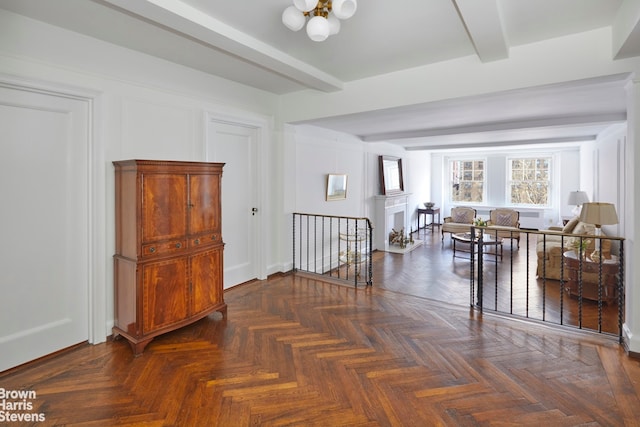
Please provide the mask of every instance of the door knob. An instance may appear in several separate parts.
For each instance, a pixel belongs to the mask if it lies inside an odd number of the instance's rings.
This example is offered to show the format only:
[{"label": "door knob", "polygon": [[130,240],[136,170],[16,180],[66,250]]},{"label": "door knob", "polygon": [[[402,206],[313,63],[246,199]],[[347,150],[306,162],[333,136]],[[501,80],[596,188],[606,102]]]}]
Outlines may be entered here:
[{"label": "door knob", "polygon": [[255,215],[256,212],[258,212],[258,208],[255,208],[255,207],[251,209],[252,213],[252,215]]}]

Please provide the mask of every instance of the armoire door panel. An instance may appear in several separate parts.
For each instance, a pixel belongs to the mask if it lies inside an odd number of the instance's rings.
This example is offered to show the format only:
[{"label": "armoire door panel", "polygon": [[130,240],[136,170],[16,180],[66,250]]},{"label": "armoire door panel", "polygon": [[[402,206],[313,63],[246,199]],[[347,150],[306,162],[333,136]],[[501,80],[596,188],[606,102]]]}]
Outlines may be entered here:
[{"label": "armoire door panel", "polygon": [[187,196],[186,175],[180,174],[143,174],[142,180],[142,242],[174,239],[184,236],[187,230]]},{"label": "armoire door panel", "polygon": [[144,264],[142,274],[143,296],[143,332],[146,333],[181,321],[188,317],[189,293],[187,263],[186,258],[180,258],[159,262]]},{"label": "armoire door panel", "polygon": [[220,175],[198,175],[194,174],[189,176],[190,194],[189,209],[190,227],[190,234],[219,233],[221,229],[220,219],[221,215],[219,190],[220,186]]},{"label": "armoire door panel", "polygon": [[196,254],[191,257],[191,269],[192,300],[193,315],[202,312],[218,304],[222,301],[222,277],[223,265],[222,248],[215,248],[217,249]]}]

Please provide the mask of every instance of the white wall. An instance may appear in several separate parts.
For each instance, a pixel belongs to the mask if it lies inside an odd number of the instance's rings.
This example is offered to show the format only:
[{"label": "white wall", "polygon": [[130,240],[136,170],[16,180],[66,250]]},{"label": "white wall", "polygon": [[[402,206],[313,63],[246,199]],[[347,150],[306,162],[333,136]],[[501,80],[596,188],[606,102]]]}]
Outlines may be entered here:
[{"label": "white wall", "polygon": [[[404,192],[409,194],[409,217],[412,228],[417,226],[416,209],[425,201],[429,201],[431,180],[430,154],[425,152],[408,152],[396,145],[385,143],[365,143],[354,136],[303,125],[293,126],[285,126],[285,140],[288,161],[284,163],[287,168],[285,183],[285,215],[289,212],[314,213],[354,217],[368,217],[375,225],[381,221],[375,214],[375,197],[381,194],[380,188],[378,158],[381,154],[401,158],[403,162]],[[326,202],[325,198],[326,184],[326,176],[330,173],[346,173],[348,177],[347,200]],[[291,222],[291,218],[286,218],[287,225]],[[285,254],[289,247],[282,247]]]},{"label": "white wall", "polygon": [[[189,69],[0,10],[0,78],[18,79],[33,83],[95,94],[92,182],[93,213],[95,240],[105,243],[94,250],[103,263],[94,267],[96,288],[104,293],[107,317],[113,313],[111,257],[114,245],[112,160],[134,157],[204,160],[204,112],[224,110],[240,116],[247,112],[274,118],[273,139],[263,141],[276,160],[264,166],[265,179],[271,180],[266,197],[274,201],[268,222],[275,238],[267,245],[274,250],[266,256],[271,272],[286,268],[290,238],[282,239],[290,213],[296,210],[327,207],[332,211],[346,212],[357,211],[359,215],[370,216],[374,210],[372,200],[377,191],[377,154],[397,155],[405,160],[406,191],[414,194],[412,204],[419,204],[426,196],[434,202],[442,201],[441,183],[432,182],[430,190],[423,189],[422,158],[386,144],[359,144],[347,137],[333,138],[331,148],[319,147],[320,141],[308,141],[319,148],[327,165],[314,164],[314,169],[308,176],[292,166],[300,158],[294,147],[297,142],[282,124],[306,119],[468,96],[640,70],[640,57],[612,61],[610,29],[602,29],[510,49],[510,59],[483,64],[473,56],[347,83],[342,91],[326,94],[304,91],[280,97]],[[351,198],[330,207],[311,194],[297,194],[300,187],[325,193],[318,175],[343,169],[353,176],[349,184]],[[623,199],[629,199],[624,217],[635,222],[634,182],[638,177],[627,167],[627,183]],[[632,167],[639,152],[632,147],[637,131],[635,123],[629,134],[630,141],[625,147],[626,160]],[[343,164],[340,156],[329,151],[339,148],[361,158],[354,164]],[[629,257],[635,261],[640,255],[633,252],[635,227],[629,222]],[[435,153],[431,162],[431,177],[442,177],[441,163]],[[629,298],[627,317],[640,310],[640,297]],[[640,335],[640,315],[635,314],[627,332]],[[637,91],[630,90],[631,105],[640,103]],[[631,346],[633,351],[640,352],[640,340],[636,337]],[[630,278],[640,275],[629,264]],[[639,110],[636,106],[631,117],[636,121]],[[363,198],[356,203],[357,190]],[[307,155],[315,151],[306,147]]]},{"label": "white wall", "polygon": [[[364,216],[365,210],[364,203],[367,180],[366,181],[363,144],[359,139],[353,136],[330,131],[310,126],[288,127],[290,136],[294,139],[291,146],[295,153],[292,165],[295,169],[295,185],[294,189],[295,201],[293,206],[295,212],[358,217]],[[347,174],[347,196],[345,200],[326,201],[327,174]]]},{"label": "white wall", "polygon": [[[516,207],[521,213],[521,226],[528,228],[534,228],[543,229],[560,222],[562,215],[569,215],[573,206],[568,206],[567,201],[569,192],[576,189],[580,186],[580,151],[578,146],[570,147],[564,146],[560,148],[533,149],[521,148],[514,148],[508,151],[504,150],[462,151],[448,152],[442,151],[434,154],[432,163],[434,170],[439,169],[440,173],[434,173],[432,179],[432,193],[438,195],[438,203],[443,207],[442,212],[443,216],[449,215],[452,207],[456,205],[448,200],[448,178],[447,174],[450,159],[476,158],[485,160],[487,177],[486,202],[479,204],[473,204],[474,208],[484,207],[488,210],[494,207],[511,207],[508,202],[506,189],[508,168],[507,159],[512,156],[532,157],[545,156],[551,156],[553,180],[551,206],[543,209]],[[541,217],[536,219],[527,215],[525,211],[541,211]],[[480,215],[486,219],[487,214]]]},{"label": "white wall", "polygon": [[[449,159],[472,156],[486,159],[488,177],[487,202],[476,207],[484,206],[487,210],[493,207],[508,206],[506,200],[507,158],[512,155],[523,156],[551,156],[553,160],[553,170],[552,207],[543,210],[541,218],[528,217],[524,212],[521,222],[524,227],[543,229],[560,223],[563,216],[571,216],[572,206],[567,204],[569,192],[578,189],[586,190],[593,201],[593,189],[597,175],[593,166],[595,149],[608,153],[618,153],[617,144],[624,132],[624,127],[615,127],[597,142],[587,142],[577,145],[543,149],[518,148],[472,152],[411,152],[387,143],[365,143],[352,136],[308,126],[288,126],[291,148],[295,153],[292,164],[295,184],[291,189],[296,198],[291,211],[336,215],[369,217],[376,224],[374,196],[380,195],[378,163],[378,155],[387,155],[403,158],[405,192],[409,194],[409,213],[412,230],[417,226],[416,210],[426,201],[434,201],[441,209],[441,218],[449,214],[452,205],[447,199],[446,173]],[[349,173],[349,188],[347,200],[338,202],[325,202],[324,197],[327,173]],[[614,181],[600,186],[619,202],[620,185]],[[610,164],[611,158],[605,155],[607,165],[601,168],[608,170],[618,167]],[[539,209],[517,208],[522,211]],[[615,229],[609,235],[619,235]],[[609,173],[606,177],[616,176]]]},{"label": "white wall", "polygon": [[[432,197],[432,174],[437,174],[437,171],[432,170],[431,161],[431,153],[424,151],[406,151],[406,178],[408,190],[411,194],[409,201],[410,224],[412,225],[412,232],[418,227],[417,208],[424,208],[424,202],[435,202]],[[431,221],[430,217],[422,220]],[[438,221],[436,216],[433,221]],[[436,204],[439,208],[442,205]]]},{"label": "white wall", "polygon": [[634,196],[638,193],[634,190],[640,187],[640,172],[637,166],[640,162],[640,150],[636,146],[640,140],[640,82],[636,79],[629,82],[627,89],[627,139],[624,144],[624,149],[623,153],[624,161],[624,179],[625,187],[624,198],[626,202],[626,208],[620,212],[620,219],[624,223],[625,249],[625,282],[626,288],[624,338],[628,348],[636,354],[640,354],[640,291],[638,287],[640,283],[640,268],[634,267],[640,265],[640,250],[636,250],[637,237],[640,232],[640,197]]},{"label": "white wall", "polygon": [[[113,160],[137,158],[203,161],[204,157],[205,112],[222,111],[239,116],[272,118],[277,110],[277,97],[273,95],[87,37],[0,10],[0,80],[17,82],[67,93],[81,93],[94,98],[94,110],[92,114],[91,180],[92,240],[98,243],[91,249],[94,260],[92,268],[92,302],[103,305],[95,327],[97,343],[110,334],[113,321],[113,257],[115,240]],[[267,152],[280,152],[269,129],[269,137],[261,141]],[[278,251],[264,255],[269,265],[281,265]],[[267,224],[271,228],[280,230],[280,217],[270,214]],[[275,175],[268,163],[263,168],[266,178]],[[268,192],[279,193],[280,186],[267,186]],[[41,245],[51,245],[51,251],[56,250],[56,242],[40,242]],[[32,267],[29,262],[23,269],[27,271]],[[42,175],[41,180],[46,183],[47,177]]]},{"label": "white wall", "polygon": [[[613,127],[599,136],[593,148],[593,172],[591,179],[594,188],[592,201],[614,203],[620,220],[622,212],[626,211],[624,157],[626,138],[626,126],[621,125]],[[607,235],[625,236],[625,221],[620,221],[617,225],[602,226],[603,230]]]}]

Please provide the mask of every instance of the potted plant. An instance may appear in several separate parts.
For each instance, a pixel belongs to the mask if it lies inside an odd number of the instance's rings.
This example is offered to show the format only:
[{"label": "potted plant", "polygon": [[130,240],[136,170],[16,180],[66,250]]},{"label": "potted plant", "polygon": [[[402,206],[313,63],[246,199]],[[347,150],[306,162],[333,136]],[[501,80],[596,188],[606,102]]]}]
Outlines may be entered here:
[{"label": "potted plant", "polygon": [[573,250],[575,253],[578,259],[584,259],[586,252],[587,247],[591,244],[591,239],[578,238],[574,238],[572,244]]},{"label": "potted plant", "polygon": [[[477,218],[473,220],[475,221],[473,223],[475,227],[487,227],[487,221],[486,221],[480,217]],[[483,231],[482,229],[476,229],[475,232],[476,237],[480,237]]]}]

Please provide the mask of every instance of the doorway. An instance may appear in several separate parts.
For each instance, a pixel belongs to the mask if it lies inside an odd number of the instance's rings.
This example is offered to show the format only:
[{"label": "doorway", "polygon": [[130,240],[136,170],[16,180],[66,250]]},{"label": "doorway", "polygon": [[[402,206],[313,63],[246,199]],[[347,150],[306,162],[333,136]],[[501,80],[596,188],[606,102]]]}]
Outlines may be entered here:
[{"label": "doorway", "polygon": [[3,199],[0,209],[0,219],[3,225],[3,243],[0,247],[3,271],[0,277],[3,308],[0,312],[0,372],[89,339],[90,236],[89,229],[89,145],[91,106],[87,99],[14,85],[7,84],[0,87],[0,125],[3,135],[0,151],[0,193]]},{"label": "doorway", "polygon": [[262,215],[259,190],[259,164],[258,160],[259,144],[259,129],[255,126],[209,118],[207,123],[206,156],[207,161],[224,163],[222,185],[222,231],[225,244],[224,257],[224,289],[228,288],[260,277],[261,233],[260,219]]}]

